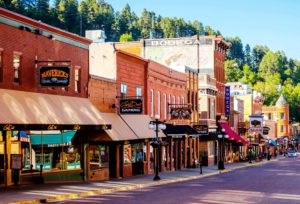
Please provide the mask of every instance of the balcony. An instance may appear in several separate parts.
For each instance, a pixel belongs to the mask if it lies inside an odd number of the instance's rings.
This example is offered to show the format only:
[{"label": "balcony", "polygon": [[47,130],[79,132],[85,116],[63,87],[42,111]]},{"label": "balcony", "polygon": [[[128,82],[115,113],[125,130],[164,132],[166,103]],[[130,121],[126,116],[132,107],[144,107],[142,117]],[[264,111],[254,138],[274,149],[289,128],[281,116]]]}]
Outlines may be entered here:
[{"label": "balcony", "polygon": [[200,89],[201,88],[209,88],[217,90],[216,87],[216,79],[207,74],[199,74],[198,78],[199,86],[198,88]]}]

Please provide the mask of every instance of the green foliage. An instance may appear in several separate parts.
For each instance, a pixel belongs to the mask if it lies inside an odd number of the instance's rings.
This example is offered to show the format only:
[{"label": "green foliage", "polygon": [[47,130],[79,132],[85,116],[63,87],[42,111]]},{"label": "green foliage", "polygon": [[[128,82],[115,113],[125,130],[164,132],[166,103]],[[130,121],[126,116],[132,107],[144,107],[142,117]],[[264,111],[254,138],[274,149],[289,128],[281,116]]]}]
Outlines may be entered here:
[{"label": "green foliage", "polygon": [[242,71],[239,68],[237,61],[235,59],[233,60],[229,60],[225,61],[224,68],[225,66],[225,73],[226,73],[225,77],[226,81],[230,82],[234,82],[239,80],[240,79],[242,75]]},{"label": "green foliage", "polygon": [[121,42],[125,42],[134,41],[131,32],[130,34],[126,33],[124,35],[123,33],[120,37],[119,41]]}]

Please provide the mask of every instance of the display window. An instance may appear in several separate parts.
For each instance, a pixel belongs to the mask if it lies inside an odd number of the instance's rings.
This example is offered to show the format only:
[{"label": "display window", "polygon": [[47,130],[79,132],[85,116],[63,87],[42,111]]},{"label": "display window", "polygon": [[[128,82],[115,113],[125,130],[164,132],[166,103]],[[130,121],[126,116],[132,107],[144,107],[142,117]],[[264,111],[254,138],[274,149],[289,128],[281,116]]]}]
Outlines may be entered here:
[{"label": "display window", "polygon": [[143,162],[144,160],[144,143],[138,143],[136,144],[132,144],[131,147],[131,162],[134,163],[139,162]]},{"label": "display window", "polygon": [[89,147],[89,155],[88,153],[89,158],[89,162],[90,170],[97,170],[105,168],[109,168],[109,147],[106,145],[94,145]]},{"label": "display window", "polygon": [[132,160],[132,155],[131,144],[125,144],[124,147],[124,165],[130,165]]}]

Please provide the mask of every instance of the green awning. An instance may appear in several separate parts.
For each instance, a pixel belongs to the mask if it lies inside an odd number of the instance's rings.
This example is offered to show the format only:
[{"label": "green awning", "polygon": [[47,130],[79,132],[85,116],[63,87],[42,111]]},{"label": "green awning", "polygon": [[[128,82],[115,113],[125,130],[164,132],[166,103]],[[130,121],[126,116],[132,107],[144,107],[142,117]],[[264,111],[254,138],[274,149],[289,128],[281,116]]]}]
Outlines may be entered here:
[{"label": "green awning", "polygon": [[34,145],[54,145],[54,144],[58,145],[63,144],[70,143],[76,132],[77,131],[69,131],[59,134],[31,134],[30,136],[31,144]]}]

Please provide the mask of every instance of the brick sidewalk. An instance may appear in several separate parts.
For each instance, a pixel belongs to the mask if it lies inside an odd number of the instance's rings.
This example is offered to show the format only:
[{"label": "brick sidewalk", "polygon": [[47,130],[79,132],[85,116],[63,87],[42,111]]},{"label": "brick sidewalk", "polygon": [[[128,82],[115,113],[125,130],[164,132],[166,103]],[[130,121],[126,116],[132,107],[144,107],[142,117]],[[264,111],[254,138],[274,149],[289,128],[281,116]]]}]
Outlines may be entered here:
[{"label": "brick sidewalk", "polygon": [[[225,164],[225,170],[219,171],[216,166],[207,167],[203,167],[203,174],[200,175],[200,169],[186,169],[178,171],[166,172],[160,173],[161,181],[153,181],[153,175],[147,175],[137,176],[125,179],[114,180],[98,182],[88,182],[64,184],[52,184],[30,185],[5,188],[0,190],[0,203],[34,203],[56,201],[70,199],[79,197],[113,192],[126,190],[137,189],[158,185],[200,178],[214,175],[250,166],[261,165],[271,162],[265,160],[261,162],[255,162],[251,164],[247,162],[243,163],[239,163]],[[279,159],[273,159],[270,161],[276,161]]]}]

